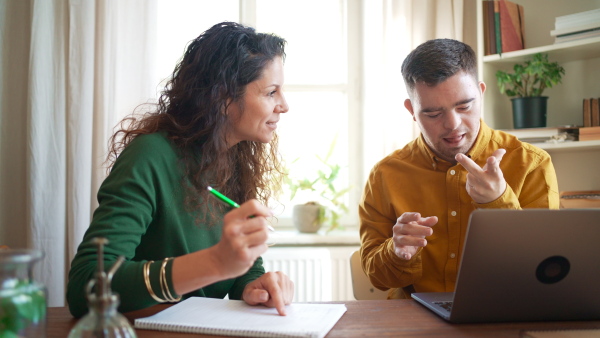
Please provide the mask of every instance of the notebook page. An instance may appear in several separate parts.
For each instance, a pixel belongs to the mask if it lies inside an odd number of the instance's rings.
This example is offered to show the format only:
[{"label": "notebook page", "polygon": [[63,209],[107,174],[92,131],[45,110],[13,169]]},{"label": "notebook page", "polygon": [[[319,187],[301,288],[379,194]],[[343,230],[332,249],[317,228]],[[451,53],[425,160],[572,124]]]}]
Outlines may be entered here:
[{"label": "notebook page", "polygon": [[347,310],[344,304],[313,304],[293,303],[286,307],[286,316],[279,316],[275,308],[268,308],[261,306],[250,306],[243,301],[218,299],[198,297],[192,297],[152,316],[134,320],[135,328],[179,332],[245,336],[252,337],[310,337],[323,338]]}]

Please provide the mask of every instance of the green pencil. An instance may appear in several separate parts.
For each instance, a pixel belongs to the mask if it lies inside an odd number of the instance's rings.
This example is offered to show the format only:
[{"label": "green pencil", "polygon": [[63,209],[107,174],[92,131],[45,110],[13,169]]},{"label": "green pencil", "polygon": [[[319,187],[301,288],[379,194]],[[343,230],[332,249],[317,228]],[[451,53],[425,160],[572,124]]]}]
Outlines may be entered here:
[{"label": "green pencil", "polygon": [[207,188],[209,192],[210,192],[220,200],[224,202],[228,205],[234,208],[238,208],[241,206],[240,205],[218,191],[214,189],[210,186],[207,187]]},{"label": "green pencil", "polygon": [[[238,208],[241,206],[240,205],[221,193],[210,186],[207,186],[208,191],[210,192],[216,197],[228,205],[234,208]],[[268,229],[273,232],[275,231],[273,227],[269,225]]]}]

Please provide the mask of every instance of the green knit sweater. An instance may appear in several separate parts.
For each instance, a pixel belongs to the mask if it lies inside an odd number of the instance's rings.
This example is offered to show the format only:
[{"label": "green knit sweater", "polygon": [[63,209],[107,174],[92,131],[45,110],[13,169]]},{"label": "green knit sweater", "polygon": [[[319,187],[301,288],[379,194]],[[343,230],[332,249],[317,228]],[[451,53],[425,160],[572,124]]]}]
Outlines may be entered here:
[{"label": "green knit sweater", "polygon": [[[67,300],[72,316],[79,317],[85,315],[88,309],[84,289],[89,280],[93,278],[97,268],[97,248],[90,240],[95,237],[105,237],[109,242],[104,249],[104,266],[107,271],[121,254],[126,260],[114,275],[111,286],[113,291],[120,295],[120,313],[152,306],[157,303],[150,295],[144,282],[143,265],[149,260],[155,261],[150,267],[150,281],[155,294],[162,298],[159,281],[159,271],[164,257],[175,257],[211,247],[221,239],[222,221],[215,224],[196,224],[194,215],[184,210],[184,192],[182,186],[182,172],[176,150],[163,133],[137,136],[123,151],[115,163],[111,172],[100,187],[98,194],[99,206],[94,213],[92,222],[85,234],[71,265],[67,290]],[[195,296],[222,298],[229,294],[229,299],[240,299],[246,284],[264,274],[261,257],[247,273],[237,278],[221,281],[185,295],[184,298]],[[167,266],[167,278],[171,294],[175,295],[171,279],[172,259]],[[203,266],[198,263],[198,270]]]}]

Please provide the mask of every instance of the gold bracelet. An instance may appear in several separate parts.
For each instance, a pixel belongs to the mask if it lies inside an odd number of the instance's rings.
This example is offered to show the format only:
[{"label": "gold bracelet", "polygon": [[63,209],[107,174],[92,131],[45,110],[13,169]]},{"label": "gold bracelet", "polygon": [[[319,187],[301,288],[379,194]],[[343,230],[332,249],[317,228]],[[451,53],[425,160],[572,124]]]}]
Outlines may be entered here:
[{"label": "gold bracelet", "polygon": [[172,302],[177,302],[181,300],[182,296],[177,297],[179,298],[174,298],[170,292],[166,276],[166,266],[168,261],[172,259],[173,258],[165,258],[162,263],[159,277],[161,289],[164,297],[167,301]]},{"label": "gold bracelet", "polygon": [[155,261],[147,261],[144,265],[143,270],[144,278],[147,289],[149,293],[156,302],[163,303],[168,301],[164,300],[158,297],[154,292],[151,285],[150,278],[150,265]]}]

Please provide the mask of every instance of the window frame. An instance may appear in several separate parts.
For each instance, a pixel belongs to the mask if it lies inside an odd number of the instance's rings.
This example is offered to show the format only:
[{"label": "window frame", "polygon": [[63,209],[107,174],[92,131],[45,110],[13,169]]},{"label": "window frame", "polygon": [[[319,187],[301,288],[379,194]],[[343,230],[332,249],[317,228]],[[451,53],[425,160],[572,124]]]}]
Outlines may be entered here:
[{"label": "window frame", "polygon": [[[361,110],[363,105],[362,92],[362,79],[363,73],[361,48],[362,44],[362,24],[361,15],[362,1],[339,0],[342,5],[342,21],[345,27],[345,43],[347,58],[347,74],[346,83],[328,85],[292,84],[285,84],[285,92],[317,91],[322,92],[340,92],[345,93],[347,98],[348,116],[348,174],[349,180],[348,185],[352,188],[349,194],[349,213],[341,218],[341,226],[348,230],[357,230],[359,225],[358,214],[358,208],[364,184],[363,179],[364,175],[363,166],[362,118]],[[253,27],[257,27],[257,0],[240,0],[240,10],[239,17],[241,23]],[[277,217],[277,228],[284,230],[293,228],[292,219],[287,217]]]}]

